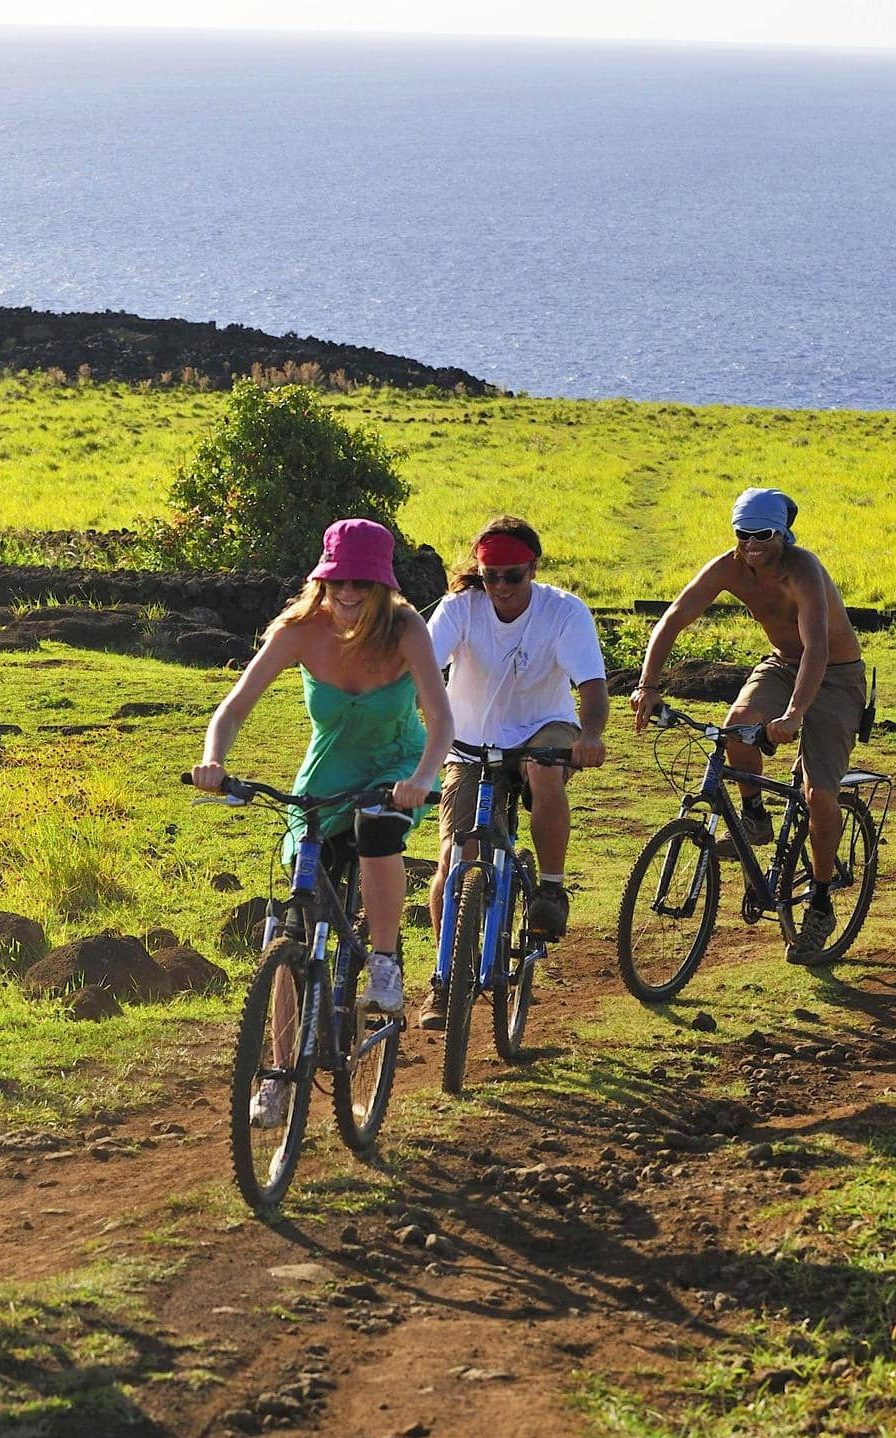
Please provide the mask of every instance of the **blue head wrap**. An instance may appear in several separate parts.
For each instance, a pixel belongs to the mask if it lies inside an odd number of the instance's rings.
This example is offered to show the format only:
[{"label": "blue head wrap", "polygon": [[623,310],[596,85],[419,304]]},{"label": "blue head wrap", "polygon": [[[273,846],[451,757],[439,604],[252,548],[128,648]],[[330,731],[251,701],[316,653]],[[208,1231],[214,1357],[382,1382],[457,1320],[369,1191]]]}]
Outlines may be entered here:
[{"label": "blue head wrap", "polygon": [[734,528],[749,529],[773,528],[782,534],[786,545],[794,545],[795,537],[790,528],[797,514],[797,504],[778,489],[750,487],[735,499],[732,514],[732,524]]}]

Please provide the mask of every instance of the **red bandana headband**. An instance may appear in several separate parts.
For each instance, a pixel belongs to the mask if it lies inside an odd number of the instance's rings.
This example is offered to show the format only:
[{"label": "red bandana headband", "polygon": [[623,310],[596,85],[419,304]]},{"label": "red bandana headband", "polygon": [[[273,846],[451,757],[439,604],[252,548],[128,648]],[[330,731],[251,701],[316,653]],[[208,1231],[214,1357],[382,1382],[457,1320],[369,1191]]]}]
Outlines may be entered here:
[{"label": "red bandana headband", "polygon": [[475,546],[475,555],[480,564],[487,567],[527,564],[534,562],[537,558],[535,552],[520,539],[501,533],[494,533],[486,536]]}]

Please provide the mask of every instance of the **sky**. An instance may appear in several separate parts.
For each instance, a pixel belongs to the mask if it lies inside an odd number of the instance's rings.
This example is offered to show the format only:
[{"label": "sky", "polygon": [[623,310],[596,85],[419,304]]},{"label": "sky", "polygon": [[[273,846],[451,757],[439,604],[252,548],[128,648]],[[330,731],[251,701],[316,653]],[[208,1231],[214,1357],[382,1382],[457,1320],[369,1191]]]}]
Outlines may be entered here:
[{"label": "sky", "polygon": [[339,0],[336,5],[322,6],[319,0],[266,0],[263,6],[247,5],[243,0],[110,0],[12,0],[0,10],[0,26],[40,27],[191,28],[218,30],[277,30],[364,33],[541,36],[682,43],[701,42],[839,47],[896,48],[896,3],[892,0],[615,0],[469,0],[375,0]]}]

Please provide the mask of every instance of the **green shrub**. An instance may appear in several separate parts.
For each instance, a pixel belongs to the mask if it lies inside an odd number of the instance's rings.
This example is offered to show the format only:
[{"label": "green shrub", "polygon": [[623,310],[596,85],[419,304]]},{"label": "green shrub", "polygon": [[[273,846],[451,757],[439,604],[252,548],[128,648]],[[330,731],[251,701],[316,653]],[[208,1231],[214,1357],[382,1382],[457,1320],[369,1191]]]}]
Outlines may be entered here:
[{"label": "green shrub", "polygon": [[333,415],[309,387],[295,384],[264,391],[249,379],[235,383],[224,417],[204,438],[193,456],[178,466],[168,499],[174,517],[150,522],[143,539],[152,558],[164,567],[259,568],[290,575],[304,571],[319,557],[322,532],[336,517],[365,517],[394,527],[396,513],[410,491],[396,471],[397,454],[388,449],[377,434],[364,426],[349,428]]}]

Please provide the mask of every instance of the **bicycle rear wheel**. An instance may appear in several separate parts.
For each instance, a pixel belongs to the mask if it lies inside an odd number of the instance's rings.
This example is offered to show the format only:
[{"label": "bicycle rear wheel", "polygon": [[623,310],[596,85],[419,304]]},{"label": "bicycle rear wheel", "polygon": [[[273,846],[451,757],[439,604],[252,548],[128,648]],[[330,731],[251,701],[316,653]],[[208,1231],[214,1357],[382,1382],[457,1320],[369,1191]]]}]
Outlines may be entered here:
[{"label": "bicycle rear wheel", "polygon": [[[511,882],[507,909],[492,981],[493,1029],[496,1050],[502,1059],[510,1063],[519,1055],[531,1000],[534,966],[530,963],[520,966],[528,947],[527,898],[518,874],[515,869]],[[533,856],[528,850],[521,850],[517,857],[526,871],[534,889],[535,865]]]},{"label": "bicycle rear wheel", "polygon": [[462,1091],[472,1014],[479,969],[484,881],[481,869],[469,869],[464,876],[458,906],[452,950],[451,969],[448,992],[444,1059],[443,1064],[442,1087],[444,1092],[458,1094]]},{"label": "bicycle rear wheel", "polygon": [[629,991],[642,1002],[655,1003],[670,999],[684,986],[696,971],[713,931],[717,915],[720,890],[719,864],[714,843],[701,822],[680,816],[666,824],[648,840],[635,863],[624,890],[619,911],[617,947],[621,976]]},{"label": "bicycle rear wheel", "polygon": [[[354,1151],[364,1150],[372,1144],[384,1121],[393,1085],[400,1040],[401,1018],[382,1014],[377,1010],[357,1009],[358,984],[363,982],[363,970],[353,961],[345,987],[345,1011],[342,1022],[340,1047],[348,1066],[334,1074],[333,1101],[337,1126],[344,1143]],[[353,1056],[362,1043],[375,1038],[378,1033],[384,1034],[356,1060]],[[401,941],[399,936],[398,953],[400,961]]]},{"label": "bicycle rear wheel", "polygon": [[245,1000],[237,1037],[231,1091],[231,1146],[236,1183],[244,1199],[256,1211],[275,1207],[287,1191],[297,1163],[305,1132],[316,1061],[316,1020],[320,1007],[315,982],[307,978],[307,950],[289,939],[277,938],[266,948]]},{"label": "bicycle rear wheel", "polygon": [[[845,954],[859,933],[869,910],[877,874],[876,826],[872,815],[864,801],[852,791],[844,790],[839,795],[841,833],[835,863],[835,874],[829,891],[837,922],[818,962],[835,961]],[[808,816],[803,814],[798,822],[783,862],[779,890],[780,900],[790,905],[795,925],[811,898],[813,874],[808,832]]]}]

